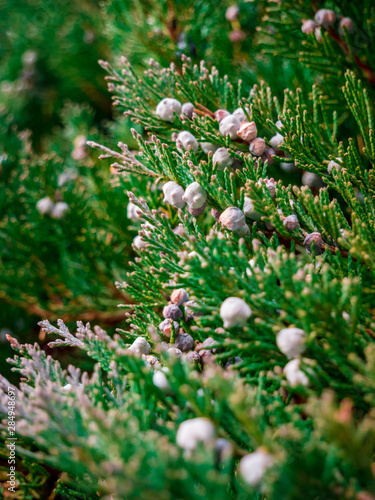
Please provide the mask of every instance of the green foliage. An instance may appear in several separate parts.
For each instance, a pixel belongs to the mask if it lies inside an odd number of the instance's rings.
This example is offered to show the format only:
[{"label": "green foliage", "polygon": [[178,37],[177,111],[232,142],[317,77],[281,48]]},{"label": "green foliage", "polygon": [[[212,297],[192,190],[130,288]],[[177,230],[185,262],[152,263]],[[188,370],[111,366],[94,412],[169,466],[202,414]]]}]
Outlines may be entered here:
[{"label": "green foliage", "polygon": [[14,115],[14,120],[20,130],[28,128],[33,131],[33,140],[39,143],[55,124],[59,123],[59,114],[66,100],[89,103],[95,110],[98,118],[108,117],[110,113],[110,105],[103,86],[103,75],[98,71],[97,59],[109,56],[109,45],[103,34],[103,25],[100,10],[96,2],[85,0],[76,2],[69,0],[23,0],[17,2],[17,7],[11,0],[7,0],[0,6],[1,40],[0,47],[2,83],[0,89],[0,103]]},{"label": "green foliage", "polygon": [[[264,53],[276,55],[282,58],[296,59],[303,65],[311,69],[318,85],[324,92],[327,104],[338,110],[342,110],[343,102],[342,95],[337,92],[337,87],[343,85],[345,72],[349,69],[355,72],[357,77],[362,78],[373,92],[375,80],[375,67],[373,55],[374,47],[373,35],[374,29],[374,4],[370,1],[364,1],[358,4],[333,0],[326,6],[307,1],[296,2],[290,1],[284,2],[270,2],[267,7],[266,14],[261,30],[264,35],[262,41]],[[317,11],[323,8],[332,9],[336,15],[336,21],[328,28],[320,27],[305,35],[301,30],[303,22],[309,19],[313,20]],[[354,30],[340,29],[340,21],[343,17],[352,19]]]},{"label": "green foliage", "polygon": [[[36,315],[55,317],[61,315],[70,318],[89,311],[109,318],[114,315],[118,298],[114,297],[113,281],[119,277],[119,272],[124,266],[130,240],[126,233],[126,213],[117,209],[123,198],[123,189],[119,183],[110,183],[109,169],[100,167],[84,145],[88,134],[94,133],[92,127],[92,112],[89,108],[70,105],[64,109],[63,119],[66,124],[63,134],[53,146],[53,154],[36,155],[25,137],[11,129],[4,131],[3,137],[10,136],[10,140],[3,142],[3,188],[2,192],[0,232],[2,241],[1,250],[2,281],[1,300],[9,304],[14,304]],[[69,211],[64,218],[58,219],[38,213],[36,202],[47,196],[56,201],[63,201],[69,205]]]}]

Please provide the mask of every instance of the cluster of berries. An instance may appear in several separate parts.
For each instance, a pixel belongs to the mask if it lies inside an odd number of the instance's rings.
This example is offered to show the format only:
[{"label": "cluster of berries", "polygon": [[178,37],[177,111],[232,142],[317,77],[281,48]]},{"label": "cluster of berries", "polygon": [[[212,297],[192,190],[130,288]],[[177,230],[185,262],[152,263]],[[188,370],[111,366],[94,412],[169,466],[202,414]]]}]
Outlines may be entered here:
[{"label": "cluster of berries", "polygon": [[41,215],[48,215],[52,218],[57,219],[62,219],[69,210],[68,204],[62,201],[57,201],[56,203],[48,196],[41,199],[37,202],[36,207],[38,211]]},{"label": "cluster of berries", "polygon": [[315,16],[315,20],[307,19],[309,20],[303,20],[302,29],[301,27],[302,32],[306,34],[315,33],[316,38],[319,42],[321,39],[321,28],[327,29],[332,27],[336,22],[339,19],[338,32],[343,37],[345,33],[352,34],[354,33],[354,24],[351,18],[341,16],[340,19],[333,10],[327,9],[321,9],[316,12]]}]

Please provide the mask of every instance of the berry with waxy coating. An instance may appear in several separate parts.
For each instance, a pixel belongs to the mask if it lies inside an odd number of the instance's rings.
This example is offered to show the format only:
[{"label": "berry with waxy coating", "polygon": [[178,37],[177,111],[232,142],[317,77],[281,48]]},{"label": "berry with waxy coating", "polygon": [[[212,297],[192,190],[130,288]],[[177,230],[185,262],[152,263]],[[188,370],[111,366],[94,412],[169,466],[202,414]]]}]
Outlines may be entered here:
[{"label": "berry with waxy coating", "polygon": [[169,304],[163,308],[163,317],[167,319],[169,319],[176,320],[181,318],[182,316],[182,312],[180,308],[175,304]]},{"label": "berry with waxy coating", "polygon": [[249,143],[255,139],[256,139],[257,135],[257,129],[256,125],[254,121],[251,122],[243,121],[237,133],[238,137]]},{"label": "berry with waxy coating", "polygon": [[171,295],[171,302],[179,306],[183,304],[189,300],[189,296],[188,292],[185,289],[181,288],[173,291]]},{"label": "berry with waxy coating", "polygon": [[156,108],[156,114],[161,120],[166,121],[173,121],[176,115],[179,115],[181,111],[181,104],[178,100],[171,98],[165,98],[159,102]]},{"label": "berry with waxy coating", "polygon": [[183,199],[184,189],[178,184],[172,181],[168,181],[163,187],[164,199],[162,200],[175,208],[180,209],[184,207],[186,203]]},{"label": "berry with waxy coating", "polygon": [[194,111],[194,106],[192,103],[188,102],[183,104],[181,110],[181,114],[185,115],[186,116],[190,119],[192,119]]},{"label": "berry with waxy coating", "polygon": [[227,148],[221,147],[215,151],[212,161],[213,161],[213,165],[216,166],[216,167],[218,171],[222,171],[226,168],[230,167],[233,163],[233,157],[231,157]]},{"label": "berry with waxy coating", "polygon": [[219,128],[221,135],[225,136],[229,135],[230,139],[235,139],[238,137],[237,134],[238,130],[240,129],[241,123],[239,119],[232,115],[229,115],[221,120],[219,126]]},{"label": "berry with waxy coating", "polygon": [[222,319],[224,324],[224,328],[231,328],[237,326],[243,326],[251,315],[252,313],[251,309],[244,300],[237,297],[228,297],[222,304],[220,308],[220,315]]},{"label": "berry with waxy coating", "polygon": [[280,330],[276,338],[276,342],[279,349],[284,354],[289,358],[293,358],[299,355],[304,351],[305,347],[304,343],[305,335],[304,330],[297,328],[292,327]]},{"label": "berry with waxy coating", "polygon": [[206,202],[207,196],[207,192],[198,182],[194,182],[187,186],[182,199],[186,202],[190,208],[194,209],[198,209],[202,207]]},{"label": "berry with waxy coating", "polygon": [[235,207],[229,207],[221,214],[219,219],[220,223],[226,227],[229,231],[235,231],[241,228],[245,223],[245,217],[243,212],[239,208]]}]

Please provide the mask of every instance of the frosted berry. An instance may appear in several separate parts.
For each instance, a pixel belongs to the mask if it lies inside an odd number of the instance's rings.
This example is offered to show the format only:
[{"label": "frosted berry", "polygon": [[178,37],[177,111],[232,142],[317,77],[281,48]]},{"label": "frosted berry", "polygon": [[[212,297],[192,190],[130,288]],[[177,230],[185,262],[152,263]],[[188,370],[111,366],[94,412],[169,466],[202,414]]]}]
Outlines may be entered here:
[{"label": "frosted berry", "polygon": [[[332,160],[331,160],[328,165],[327,170],[330,175],[334,169],[335,170],[338,171],[342,169],[341,164],[340,164]],[[339,161],[341,161],[341,158],[339,157],[335,158]]]},{"label": "frosted berry", "polygon": [[255,138],[257,139],[252,140],[250,144],[249,149],[250,153],[254,155],[255,156],[262,156],[265,151],[266,147],[266,144],[264,139],[260,138]]},{"label": "frosted berry", "polygon": [[178,319],[182,317],[182,312],[180,308],[175,304],[169,304],[163,308],[163,317],[167,319],[177,320]]},{"label": "frosted berry", "polygon": [[164,200],[163,201],[171,205],[175,208],[180,209],[185,206],[185,201],[183,200],[184,190],[180,185],[172,181],[170,181],[163,185]]},{"label": "frosted berry", "polygon": [[186,116],[190,119],[192,119],[194,111],[194,106],[192,103],[188,102],[183,104],[181,110],[181,114],[185,115]]},{"label": "frosted berry", "polygon": [[159,360],[156,356],[152,355],[142,355],[142,360],[143,358],[147,365],[147,366],[154,369],[162,367],[161,366],[161,364]]},{"label": "frosted berry", "polygon": [[272,147],[273,148],[277,149],[283,142],[284,138],[283,137],[280,133],[276,133],[270,140],[270,144]]},{"label": "frosted berry", "polygon": [[236,117],[232,115],[229,115],[221,120],[219,126],[219,128],[221,135],[225,136],[229,135],[230,139],[236,139],[237,137],[237,133],[240,128],[241,124],[241,121]]},{"label": "frosted berry", "polygon": [[194,301],[193,300],[189,300],[183,304],[186,315],[186,319],[188,320],[197,316],[201,315],[198,304]]},{"label": "frosted berry", "polygon": [[276,189],[275,182],[273,178],[269,179],[264,179],[265,184],[269,191],[271,196],[274,197],[276,193]]},{"label": "frosted berry", "polygon": [[218,109],[220,110],[215,111],[214,116],[215,114],[215,119],[219,122],[220,122],[225,118],[228,116],[230,116],[230,113],[226,110]]},{"label": "frosted berry", "polygon": [[50,197],[44,197],[37,202],[36,207],[39,213],[42,215],[50,214],[53,210],[54,204]]},{"label": "frosted berry", "polygon": [[176,440],[177,444],[188,452],[192,452],[200,441],[206,445],[210,444],[213,440],[215,433],[215,428],[211,421],[205,418],[193,418],[185,421],[181,423],[177,431]]},{"label": "frosted berry", "polygon": [[153,381],[154,385],[160,389],[162,391],[168,393],[171,391],[171,387],[165,374],[165,373],[169,373],[167,368],[163,368],[155,371],[153,375]]},{"label": "frosted berry", "polygon": [[249,197],[245,196],[244,201],[243,211],[246,217],[247,217],[253,220],[258,221],[261,219],[261,214],[255,210],[253,202]]},{"label": "frosted berry", "polygon": [[252,141],[257,137],[257,129],[256,125],[254,121],[251,122],[243,121],[237,133],[238,137],[239,137],[246,142],[250,143]]},{"label": "frosted berry", "polygon": [[221,214],[219,219],[220,223],[226,227],[229,231],[235,231],[241,228],[245,223],[245,217],[243,212],[239,208],[235,207],[229,207]]},{"label": "frosted berry", "polygon": [[214,153],[220,147],[216,144],[215,144],[207,142],[199,142],[200,146],[203,152],[207,154],[211,152]]},{"label": "frosted berry", "polygon": [[233,159],[230,155],[228,149],[222,147],[218,149],[214,152],[213,159],[213,165],[216,166],[217,170],[220,171],[224,170],[226,168],[230,167],[233,163]]},{"label": "frosted berry", "polygon": [[182,358],[189,362],[190,363],[195,363],[202,364],[202,360],[201,357],[198,352],[194,351],[188,351],[190,352],[183,353]]},{"label": "frosted berry", "polygon": [[344,27],[348,34],[353,34],[354,30],[354,24],[351,18],[347,17],[345,17],[341,19],[339,25],[339,34],[342,36],[344,36]]},{"label": "frosted berry", "polygon": [[176,337],[175,342],[175,347],[179,349],[183,352],[189,351],[190,350],[194,348],[195,344],[194,340],[192,336],[186,333],[181,333]]},{"label": "frosted berry", "polygon": [[[208,348],[210,348],[217,343],[215,341],[212,337],[207,337],[203,342],[201,345],[203,347],[207,349]],[[214,352],[215,352],[215,350],[211,351]]]},{"label": "frosted berry", "polygon": [[181,144],[183,149],[187,150],[191,149],[196,153],[198,152],[199,146],[198,142],[194,136],[188,131],[183,131],[178,134],[176,142],[177,144],[177,148],[180,152],[182,148],[178,145]]},{"label": "frosted berry", "polygon": [[232,114],[232,116],[236,117],[240,122],[247,121],[247,118],[245,113],[244,110],[240,107],[241,108],[237,108]]},{"label": "frosted berry", "polygon": [[307,386],[309,381],[305,373],[300,370],[300,359],[298,358],[290,361],[284,367],[283,371],[289,383],[293,387],[299,385]]},{"label": "frosted berry", "polygon": [[129,202],[127,206],[127,217],[134,222],[139,221],[141,218],[142,214],[140,208],[136,205],[130,202]]},{"label": "frosted berry", "polygon": [[241,41],[245,39],[246,38],[246,34],[241,30],[234,30],[230,32],[229,37],[231,41],[231,42],[236,43]]},{"label": "frosted berry", "polygon": [[237,19],[239,14],[239,8],[237,5],[233,5],[229,7],[228,8],[226,11],[225,16],[228,21],[233,21]]},{"label": "frosted berry", "polygon": [[57,202],[54,206],[50,214],[51,217],[55,219],[62,219],[69,210],[69,206],[67,203],[63,202]]},{"label": "frosted berry", "polygon": [[279,349],[284,354],[289,358],[293,358],[299,355],[304,351],[305,347],[304,342],[305,338],[305,334],[304,330],[297,328],[290,327],[280,330],[276,338],[276,342]]},{"label": "frosted berry", "polygon": [[182,356],[182,352],[179,348],[175,347],[172,347],[167,350],[168,354],[172,357],[179,358]]},{"label": "frosted berry", "polygon": [[246,224],[242,225],[240,228],[235,231],[240,237],[249,237],[250,235],[250,229],[248,225]]},{"label": "frosted berry", "polygon": [[268,468],[272,466],[273,462],[273,457],[265,449],[259,448],[254,452],[244,456],[240,461],[239,465],[239,469],[242,476],[245,481],[252,486],[257,486],[261,481],[264,475]]},{"label": "frosted berry", "polygon": [[173,121],[177,113],[178,116],[181,112],[181,104],[178,100],[171,98],[166,98],[159,102],[156,108],[156,114],[161,120],[166,121]]},{"label": "frosted berry", "polygon": [[189,296],[188,292],[185,289],[181,288],[173,291],[171,295],[171,302],[179,306],[183,304],[189,300]]},{"label": "frosted berry", "polygon": [[220,216],[222,212],[214,208],[211,209],[211,214],[213,218],[217,221],[219,221],[220,217]]},{"label": "frosted berry", "polygon": [[293,214],[286,217],[283,222],[284,227],[289,231],[292,231],[298,228],[299,226],[299,222],[297,216]]},{"label": "frosted berry", "polygon": [[207,203],[206,202],[203,206],[197,209],[192,209],[194,208],[188,207],[188,209],[189,213],[195,217],[197,217],[203,214],[207,205]]},{"label": "frosted berry", "polygon": [[130,352],[139,356],[143,354],[147,355],[149,354],[151,350],[151,346],[150,345],[145,338],[141,337],[138,337],[132,344],[128,349],[128,352]]},{"label": "frosted berry", "polygon": [[303,173],[302,178],[302,183],[307,186],[311,188],[316,187],[314,188],[319,188],[324,186],[325,185],[321,178],[316,174],[311,172],[305,172]]},{"label": "frosted berry", "polygon": [[220,315],[222,320],[224,324],[224,328],[231,328],[237,326],[243,326],[251,315],[252,313],[251,308],[247,305],[245,301],[237,297],[228,297],[222,304],[220,308]]},{"label": "frosted berry", "polygon": [[205,189],[197,182],[193,182],[187,187],[184,194],[182,198],[189,206],[194,209],[198,209],[202,207],[206,202],[207,197],[207,193]]},{"label": "frosted berry", "polygon": [[270,166],[274,161],[274,156],[276,155],[276,151],[272,148],[266,147],[264,152],[262,156],[261,157],[262,162],[263,162],[267,161]]},{"label": "frosted berry", "polygon": [[172,333],[173,328],[175,333],[179,331],[179,326],[178,322],[172,320],[167,318],[168,319],[163,320],[159,325],[159,329],[165,336],[170,337]]},{"label": "frosted berry", "polygon": [[133,243],[134,247],[138,250],[141,250],[146,247],[146,241],[141,237],[143,236],[138,235],[133,239]]},{"label": "frosted berry", "polygon": [[208,365],[213,363],[214,362],[214,358],[213,354],[216,350],[211,348],[215,343],[214,339],[212,337],[208,337],[203,343],[197,344],[195,350],[198,351],[202,361],[203,365]]},{"label": "frosted berry", "polygon": [[308,34],[312,33],[318,28],[318,24],[315,21],[311,20],[304,20],[302,26],[301,31],[306,34]]},{"label": "frosted berry", "polygon": [[327,9],[321,9],[316,12],[315,16],[315,20],[318,25],[327,28],[333,25],[336,20],[336,15],[334,11]]},{"label": "frosted berry", "polygon": [[281,162],[279,165],[282,170],[289,173],[292,172],[298,171],[298,167],[296,166],[294,162]]},{"label": "frosted berry", "polygon": [[320,233],[318,232],[313,232],[306,236],[305,241],[304,239],[303,245],[305,246],[306,250],[309,255],[311,254],[311,247],[314,242],[315,248],[315,254],[320,256],[323,252],[322,247],[324,243]]}]

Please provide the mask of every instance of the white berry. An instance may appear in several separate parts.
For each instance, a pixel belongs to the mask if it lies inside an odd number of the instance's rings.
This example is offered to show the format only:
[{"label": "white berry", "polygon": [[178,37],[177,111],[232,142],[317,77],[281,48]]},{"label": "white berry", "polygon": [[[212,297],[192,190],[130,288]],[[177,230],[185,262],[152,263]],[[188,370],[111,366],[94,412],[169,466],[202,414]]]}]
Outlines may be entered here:
[{"label": "white berry", "polygon": [[[332,160],[331,160],[328,165],[327,170],[329,174],[331,174],[333,170],[339,171],[342,168],[340,164]],[[341,158],[339,157],[336,158],[336,159],[341,162]]]},{"label": "white berry", "polygon": [[231,231],[235,231],[241,228],[245,223],[245,217],[243,212],[239,208],[235,207],[229,207],[221,214],[219,219],[220,223],[224,225],[227,229]]},{"label": "white berry", "polygon": [[139,356],[143,354],[147,355],[149,354],[151,350],[151,346],[150,345],[145,338],[141,337],[138,337],[128,349],[130,352]]},{"label": "white berry", "polygon": [[305,347],[304,343],[305,335],[304,330],[297,328],[292,327],[283,329],[277,334],[276,342],[279,349],[284,354],[289,358],[293,358],[299,355],[304,351]]},{"label": "white berry", "polygon": [[321,9],[316,12],[315,16],[315,20],[317,24],[325,28],[327,28],[332,25],[333,25],[336,20],[336,15],[334,11],[327,9]]},{"label": "white berry", "polygon": [[287,230],[292,231],[298,228],[299,228],[299,222],[297,216],[294,214],[288,216],[284,219],[283,224],[284,226]]},{"label": "white berry", "polygon": [[172,181],[168,181],[163,187],[164,198],[164,202],[169,204],[178,209],[185,207],[185,201],[183,200],[184,190],[180,185]]},{"label": "white berry", "polygon": [[276,149],[282,144],[284,139],[282,135],[279,133],[275,133],[277,134],[270,139],[270,143],[271,147]]},{"label": "white berry", "polygon": [[141,212],[138,206],[130,202],[129,202],[127,206],[127,217],[134,222],[138,221],[141,217]]},{"label": "white berry", "polygon": [[262,156],[266,149],[266,144],[264,139],[260,138],[256,138],[250,142],[249,151],[255,156]]},{"label": "white berry", "polygon": [[55,204],[50,215],[51,215],[52,218],[57,219],[62,219],[65,215],[65,213],[69,211],[69,206],[67,203],[63,202],[59,202]]},{"label": "white berry", "polygon": [[42,215],[48,214],[52,212],[54,205],[54,204],[50,197],[44,197],[37,202],[36,207],[39,213]]},{"label": "white berry", "polygon": [[189,453],[194,450],[199,442],[206,444],[206,445],[213,441],[215,430],[214,426],[211,421],[205,418],[193,418],[185,421],[181,423],[178,429],[176,437],[176,443]]},{"label": "white berry", "polygon": [[194,153],[198,153],[197,152],[199,148],[199,145],[195,137],[188,131],[183,131],[178,134],[176,142],[177,143],[177,147],[181,152],[181,148],[179,147],[179,143],[181,144],[183,149],[187,150],[192,149]]},{"label": "white berry", "polygon": [[296,358],[288,362],[284,367],[283,371],[288,381],[291,386],[304,385],[304,386],[308,385],[308,379],[304,372],[299,369],[300,365],[300,359]]},{"label": "white berry", "polygon": [[170,391],[171,387],[165,374],[165,373],[169,373],[167,368],[161,368],[163,369],[158,369],[154,372],[153,377],[153,381],[154,385],[164,392],[168,393]]},{"label": "white berry", "polygon": [[142,236],[138,235],[133,239],[133,244],[136,249],[140,250],[146,247],[146,243]]},{"label": "white berry", "polygon": [[273,457],[265,449],[259,448],[254,452],[244,456],[241,460],[239,464],[239,469],[242,476],[245,481],[249,484],[253,486],[257,486],[262,479],[266,471],[273,463]]},{"label": "white berry", "polygon": [[222,147],[218,149],[214,152],[213,159],[213,165],[216,166],[218,171],[221,171],[229,167],[233,164],[234,159],[230,155],[228,149]]},{"label": "white berry", "polygon": [[232,115],[229,115],[221,120],[219,126],[219,128],[221,135],[225,136],[229,135],[230,139],[233,139],[237,138],[237,133],[240,128],[241,124],[240,120],[236,117]]},{"label": "white berry", "polygon": [[249,143],[257,137],[257,128],[255,122],[251,122],[243,121],[241,124],[240,128],[237,133],[238,137]]},{"label": "white berry", "polygon": [[239,119],[240,122],[247,121],[247,118],[243,109],[242,108],[238,108],[231,114],[234,116],[238,119]]},{"label": "white berry", "polygon": [[235,231],[240,237],[246,237],[250,236],[250,229],[248,225],[246,224],[245,224],[240,227],[240,228]]},{"label": "white berry", "polygon": [[215,153],[216,150],[218,150],[219,146],[216,144],[211,143],[207,142],[199,142],[200,146],[204,153],[208,154],[210,152]]},{"label": "white berry", "polygon": [[247,217],[253,220],[258,221],[261,219],[261,214],[255,210],[253,202],[249,197],[245,196],[244,201],[243,211],[246,217]]},{"label": "white berry", "polygon": [[224,323],[224,328],[231,328],[235,326],[243,326],[251,315],[252,313],[251,308],[247,305],[245,301],[237,297],[228,297],[222,304],[220,308],[220,316]]},{"label": "white berry", "polygon": [[162,120],[167,121],[173,121],[176,114],[181,114],[181,104],[178,100],[171,98],[166,98],[159,102],[156,108],[156,113],[158,117]]},{"label": "white berry", "polygon": [[207,198],[207,193],[205,189],[197,182],[193,182],[187,187],[184,194],[182,198],[189,206],[190,208],[194,209],[198,209],[202,207],[205,203]]}]

